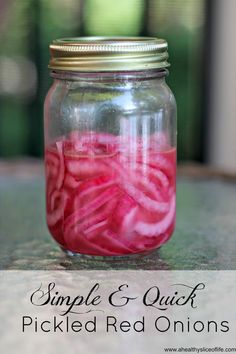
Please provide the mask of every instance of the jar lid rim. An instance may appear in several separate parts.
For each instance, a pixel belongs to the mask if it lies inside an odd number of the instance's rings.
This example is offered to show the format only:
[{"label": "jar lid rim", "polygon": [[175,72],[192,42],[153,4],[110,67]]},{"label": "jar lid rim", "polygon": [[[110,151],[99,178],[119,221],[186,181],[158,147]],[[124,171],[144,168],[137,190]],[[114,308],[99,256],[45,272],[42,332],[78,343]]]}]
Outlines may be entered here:
[{"label": "jar lid rim", "polygon": [[50,69],[78,71],[97,71],[144,70],[164,68],[169,67],[168,58],[168,45],[166,40],[153,37],[76,37],[74,38],[63,38],[54,40],[50,46],[50,50],[51,56],[49,64]]}]

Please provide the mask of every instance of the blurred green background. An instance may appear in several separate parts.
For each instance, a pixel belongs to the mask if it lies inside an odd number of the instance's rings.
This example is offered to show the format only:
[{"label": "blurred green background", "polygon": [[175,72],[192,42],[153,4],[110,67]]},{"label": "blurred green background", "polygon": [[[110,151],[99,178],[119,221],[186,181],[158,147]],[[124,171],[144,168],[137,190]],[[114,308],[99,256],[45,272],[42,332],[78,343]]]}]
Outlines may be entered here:
[{"label": "blurred green background", "polygon": [[190,160],[203,161],[202,129],[204,113],[203,95],[204,39],[206,28],[206,0],[54,0],[0,0],[0,37],[1,41],[0,54],[0,157],[37,156],[43,156],[43,102],[47,91],[51,84],[51,80],[47,66],[49,58],[48,44],[55,38],[71,36],[104,35],[131,35],[154,36],[166,38],[169,44],[170,66],[170,74],[167,80],[176,97],[178,108],[178,160]]}]

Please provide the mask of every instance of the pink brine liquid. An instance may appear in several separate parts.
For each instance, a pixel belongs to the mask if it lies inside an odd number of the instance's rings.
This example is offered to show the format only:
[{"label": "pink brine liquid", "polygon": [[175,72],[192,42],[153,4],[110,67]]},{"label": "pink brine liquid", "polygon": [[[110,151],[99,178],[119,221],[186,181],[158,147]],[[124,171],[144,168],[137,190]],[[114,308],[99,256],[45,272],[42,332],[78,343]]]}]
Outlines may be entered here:
[{"label": "pink brine liquid", "polygon": [[153,134],[148,142],[142,138],[124,137],[90,132],[86,133],[72,132],[69,136],[65,137],[46,147],[45,155],[46,175],[46,194],[47,222],[50,232],[63,249],[76,253],[105,256],[114,256],[132,254],[150,251],[167,241],[174,229],[175,221],[175,197],[176,159],[176,149],[169,147],[163,134]]}]

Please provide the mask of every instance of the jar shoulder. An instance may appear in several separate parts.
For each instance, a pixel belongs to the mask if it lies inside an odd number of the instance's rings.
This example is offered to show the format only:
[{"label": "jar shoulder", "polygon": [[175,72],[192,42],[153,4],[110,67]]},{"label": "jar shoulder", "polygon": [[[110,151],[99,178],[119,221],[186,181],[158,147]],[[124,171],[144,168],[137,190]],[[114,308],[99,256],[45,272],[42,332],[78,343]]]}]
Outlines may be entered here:
[{"label": "jar shoulder", "polygon": [[155,132],[165,134],[167,140],[170,146],[176,146],[176,105],[174,95],[164,80],[158,80],[110,82],[108,83],[103,81],[94,83],[83,81],[74,82],[63,80],[54,82],[47,95],[44,108],[45,136],[46,143],[53,141],[60,136],[66,136],[73,131],[78,131],[95,132],[100,131],[115,135],[124,135],[128,134],[138,136],[149,136]]},{"label": "jar shoulder", "polygon": [[49,90],[45,100],[45,104],[50,109],[54,109],[54,107],[60,107],[63,112],[63,108],[88,106],[92,109],[97,109],[105,105],[109,105],[116,110],[135,110],[149,110],[154,111],[166,108],[168,107],[174,109],[176,108],[176,103],[174,95],[170,88],[164,80],[155,80],[144,82],[141,81],[137,82],[107,83],[97,83],[93,84],[84,82],[70,82],[61,80],[53,83]]}]

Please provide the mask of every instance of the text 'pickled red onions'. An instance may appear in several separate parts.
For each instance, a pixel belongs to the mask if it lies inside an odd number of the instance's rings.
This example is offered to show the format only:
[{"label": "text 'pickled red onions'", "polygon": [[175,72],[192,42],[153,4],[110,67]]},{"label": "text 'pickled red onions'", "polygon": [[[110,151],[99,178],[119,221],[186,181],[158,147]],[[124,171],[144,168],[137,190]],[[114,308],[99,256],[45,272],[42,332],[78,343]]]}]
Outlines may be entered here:
[{"label": "text 'pickled red onions'", "polygon": [[69,135],[46,147],[45,156],[47,192],[46,190],[47,224],[52,235],[63,248],[72,252],[91,255],[112,256],[146,252],[160,246],[170,237],[174,229],[175,219],[175,186],[176,164],[176,150],[168,145],[164,136],[160,134],[155,134],[151,137],[148,145],[139,138],[117,136],[92,132],[85,133],[73,132]]}]

